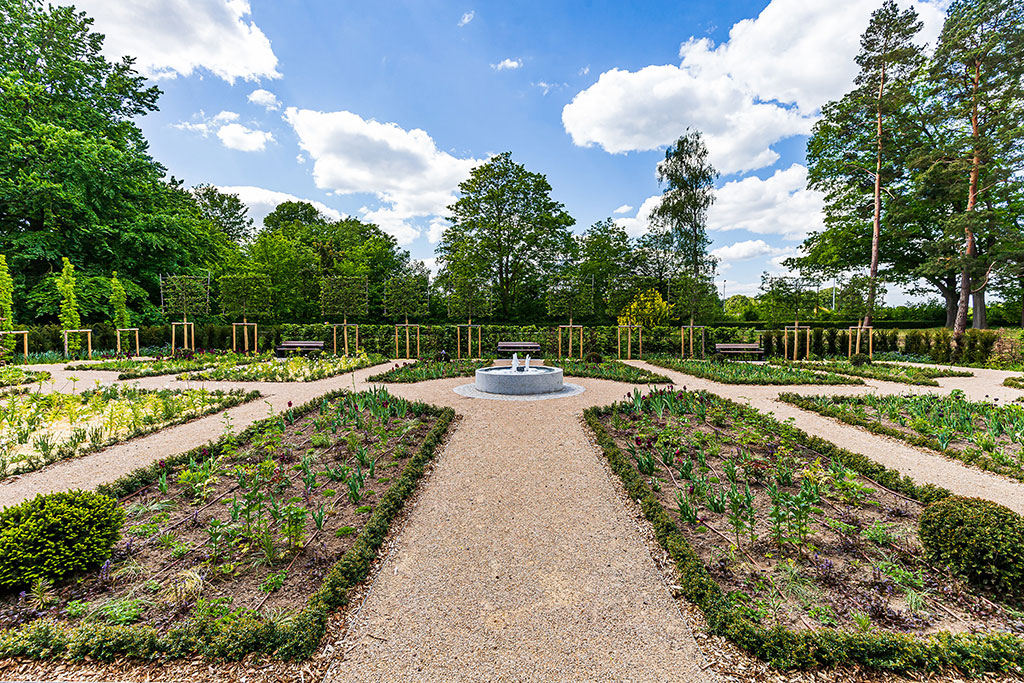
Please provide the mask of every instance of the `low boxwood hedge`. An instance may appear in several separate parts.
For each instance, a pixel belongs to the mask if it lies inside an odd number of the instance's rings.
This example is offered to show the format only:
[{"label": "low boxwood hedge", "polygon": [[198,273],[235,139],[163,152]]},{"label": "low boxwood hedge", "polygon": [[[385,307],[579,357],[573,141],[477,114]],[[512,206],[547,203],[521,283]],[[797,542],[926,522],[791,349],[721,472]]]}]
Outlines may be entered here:
[{"label": "low boxwood hedge", "polygon": [[[395,479],[376,507],[353,545],[330,569],[318,591],[312,595],[290,624],[278,626],[248,611],[236,611],[227,615],[212,610],[191,618],[160,635],[148,625],[115,626],[97,623],[68,624],[46,617],[0,633],[0,658],[19,657],[38,659],[59,658],[77,661],[89,659],[110,661],[116,658],[167,659],[200,656],[235,660],[257,651],[282,659],[306,659],[316,651],[326,630],[328,616],[332,610],[347,603],[350,590],[366,578],[391,525],[418,484],[454,418],[454,410],[415,403],[415,411],[437,417],[434,425],[399,477]],[[112,497],[123,498],[152,485],[167,468],[203,458],[216,457],[226,446],[247,440],[280,416],[273,416],[253,424],[237,436],[226,435],[215,442],[166,459],[135,471],[111,483],[98,487],[97,492]],[[292,409],[293,417],[299,417],[348,392],[338,389]]]},{"label": "low boxwood hedge", "polygon": [[[585,419],[592,429],[612,469],[620,478],[630,498],[638,502],[659,543],[672,558],[679,572],[682,594],[702,610],[711,632],[728,638],[751,654],[781,669],[805,669],[857,664],[876,669],[896,672],[958,670],[969,672],[1024,672],[1024,640],[1011,634],[940,633],[924,637],[880,631],[856,633],[826,628],[810,631],[797,631],[781,626],[768,628],[750,621],[711,575],[701,560],[630,460],[616,445],[598,418],[611,408],[592,408],[585,411]],[[723,399],[731,409],[770,423],[777,432],[796,438],[808,449],[841,461],[847,467],[885,486],[922,502],[942,500],[951,495],[949,491],[930,485],[919,486],[910,479],[863,456],[852,453],[740,404]]]}]

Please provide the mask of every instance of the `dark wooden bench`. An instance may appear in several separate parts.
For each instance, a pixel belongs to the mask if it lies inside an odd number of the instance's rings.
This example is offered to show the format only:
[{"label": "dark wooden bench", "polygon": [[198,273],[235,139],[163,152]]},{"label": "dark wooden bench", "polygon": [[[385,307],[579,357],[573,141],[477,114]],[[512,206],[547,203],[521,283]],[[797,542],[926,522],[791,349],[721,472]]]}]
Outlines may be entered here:
[{"label": "dark wooden bench", "polygon": [[499,354],[506,353],[510,354],[515,353],[525,353],[540,354],[540,344],[535,342],[499,342],[497,349]]},{"label": "dark wooden bench", "polygon": [[298,354],[318,356],[323,353],[325,344],[321,341],[285,341],[279,346],[275,348],[275,355],[279,357],[284,357],[290,355]]},{"label": "dark wooden bench", "polygon": [[764,349],[757,343],[722,343],[714,345],[716,352],[725,355],[756,355],[760,360],[764,355]]}]

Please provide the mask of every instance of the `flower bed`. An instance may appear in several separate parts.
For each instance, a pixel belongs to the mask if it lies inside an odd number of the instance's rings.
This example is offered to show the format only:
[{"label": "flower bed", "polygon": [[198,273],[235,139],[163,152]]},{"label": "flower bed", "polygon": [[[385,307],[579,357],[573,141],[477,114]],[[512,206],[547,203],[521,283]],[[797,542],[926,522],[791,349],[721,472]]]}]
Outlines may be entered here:
[{"label": "flower bed", "polygon": [[57,461],[77,456],[176,424],[219,411],[259,397],[259,392],[229,391],[210,391],[203,389],[169,390],[146,390],[120,385],[113,385],[75,394],[23,392],[6,396],[0,403],[0,479],[39,469]]},{"label": "flower bed", "polygon": [[65,368],[71,371],[119,371],[118,379],[122,380],[183,373],[211,368],[231,368],[268,360],[271,356],[267,354],[243,354],[228,352],[201,352],[182,356],[142,360],[125,358],[86,364],[70,365]]},{"label": "flower bed", "polygon": [[15,366],[2,366],[0,369],[0,387],[6,387],[45,382],[51,379],[51,374],[46,371],[31,371]]},{"label": "flower bed", "polygon": [[565,376],[583,377],[608,380],[636,384],[649,384],[670,383],[669,378],[641,368],[637,368],[615,360],[611,360],[598,363],[589,363],[577,360],[565,359],[547,362],[550,366],[562,368]]},{"label": "flower bed", "polygon": [[1009,377],[1005,378],[1002,384],[1007,387],[1024,390],[1024,377],[1018,376],[1016,377]]},{"label": "flower bed", "polygon": [[412,383],[437,379],[456,377],[474,376],[477,369],[493,365],[491,360],[455,360],[439,361],[420,359],[408,362],[367,378],[369,382],[394,383]]},{"label": "flower bed", "polygon": [[127,518],[123,538],[103,567],[66,586],[30,585],[23,595],[8,595],[0,606],[0,657],[99,659],[203,656],[237,658],[256,651],[284,658],[308,658],[319,645],[330,610],[347,602],[349,590],[365,578],[392,522],[421,477],[454,416],[452,411],[406,401],[381,390],[352,394],[336,392],[256,424],[237,437],[227,435],[217,443],[139,471],[99,491],[120,497]]},{"label": "flower bed", "polygon": [[184,373],[177,377],[182,380],[251,382],[306,382],[320,380],[337,375],[351,372],[384,362],[384,358],[376,354],[368,355],[364,353],[357,356],[325,357],[313,358],[302,356],[295,356],[282,361],[275,360],[239,366],[224,365],[200,371]]},{"label": "flower bed", "polygon": [[637,392],[609,408],[587,410],[586,418],[630,498],[638,501],[658,540],[677,564],[683,594],[703,610],[711,631],[726,636],[751,653],[782,669],[854,664],[895,671],[933,671],[953,667],[968,671],[1019,671],[1024,663],[1021,615],[927,562],[917,537],[917,521],[926,503],[945,499],[949,492],[930,486],[919,486],[899,474],[748,408],[705,392],[658,390],[644,396]]},{"label": "flower bed", "polygon": [[779,396],[779,400],[855,425],[864,427],[873,432],[897,438],[913,445],[938,451],[944,455],[992,472],[1024,481],[1024,406],[982,402],[973,402],[966,399],[962,391],[955,390],[946,396],[931,394],[899,396],[894,395],[832,396],[804,396],[788,393]]},{"label": "flower bed", "polygon": [[877,362],[856,366],[845,360],[818,362],[796,362],[777,359],[769,360],[772,365],[825,372],[871,379],[926,386],[940,386],[934,378],[955,377],[970,377],[974,374],[969,371],[960,371],[949,368],[928,368],[902,365],[894,363]]},{"label": "flower bed", "polygon": [[806,385],[817,384],[824,385],[865,384],[861,379],[830,373],[818,373],[810,370],[773,365],[731,361],[716,362],[703,360],[685,360],[663,357],[644,359],[647,363],[668,369],[726,384],[771,385]]}]

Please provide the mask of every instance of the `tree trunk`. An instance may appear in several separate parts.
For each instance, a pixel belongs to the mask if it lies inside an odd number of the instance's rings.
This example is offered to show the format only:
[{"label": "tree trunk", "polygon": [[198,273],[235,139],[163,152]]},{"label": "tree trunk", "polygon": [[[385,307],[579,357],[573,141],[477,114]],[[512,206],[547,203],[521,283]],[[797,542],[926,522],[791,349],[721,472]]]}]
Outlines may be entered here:
[{"label": "tree trunk", "polygon": [[979,291],[972,293],[973,313],[973,322],[972,327],[975,329],[987,329],[987,312],[985,298],[985,289],[983,288]]},{"label": "tree trunk", "polygon": [[874,203],[873,226],[867,309],[863,324],[871,327],[876,293],[876,282],[878,270],[879,256],[881,202],[881,175],[883,148],[882,106],[881,102],[885,83],[885,67],[883,63],[877,97],[876,118],[877,122],[876,137],[877,146],[874,191]]},{"label": "tree trunk", "polygon": [[955,286],[955,276],[952,280],[952,287],[943,290],[943,294],[946,306],[946,318],[945,327],[951,329],[953,328],[956,318],[958,297]]},{"label": "tree trunk", "polygon": [[[971,278],[969,270],[976,254],[975,234],[969,218],[965,222],[965,236],[964,259],[961,275],[961,289],[954,329],[954,346],[958,346],[958,338],[966,331],[968,300],[971,290]],[[980,80],[980,62],[976,61],[973,83],[973,103],[971,117],[973,148],[973,154],[969,185],[969,192],[966,213],[970,216],[973,212],[977,201],[981,159],[979,148],[980,144],[979,119],[977,99],[977,93]]]}]

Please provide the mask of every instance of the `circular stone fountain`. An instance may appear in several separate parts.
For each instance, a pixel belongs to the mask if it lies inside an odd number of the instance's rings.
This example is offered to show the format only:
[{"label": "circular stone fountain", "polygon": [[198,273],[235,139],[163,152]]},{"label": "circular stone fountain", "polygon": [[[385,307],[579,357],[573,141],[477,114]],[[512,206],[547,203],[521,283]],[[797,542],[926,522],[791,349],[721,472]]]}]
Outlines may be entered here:
[{"label": "circular stone fountain", "polygon": [[583,391],[583,386],[563,383],[563,369],[541,365],[531,366],[529,355],[521,366],[517,356],[513,356],[510,366],[494,366],[477,369],[475,373],[475,383],[463,385],[455,388],[455,392],[467,397],[506,400],[535,400],[575,395]]}]

